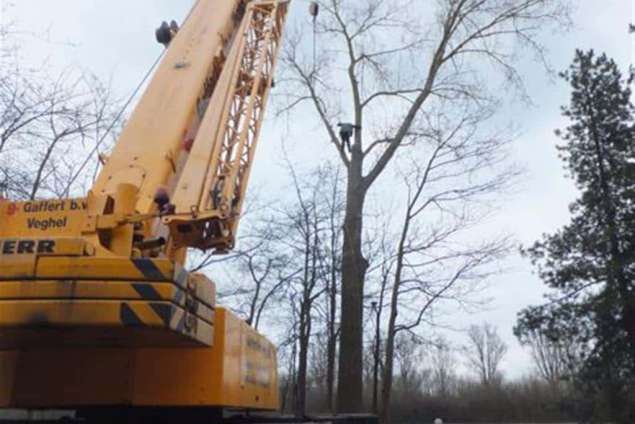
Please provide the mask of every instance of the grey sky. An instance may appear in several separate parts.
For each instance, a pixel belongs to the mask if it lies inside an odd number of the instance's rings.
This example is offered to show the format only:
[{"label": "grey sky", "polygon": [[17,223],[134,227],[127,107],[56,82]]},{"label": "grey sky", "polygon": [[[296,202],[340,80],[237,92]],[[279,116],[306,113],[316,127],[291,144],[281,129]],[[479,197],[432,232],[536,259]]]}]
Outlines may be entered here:
[{"label": "grey sky", "polygon": [[[162,20],[183,19],[194,0],[13,0],[14,5],[3,19],[16,19],[19,28],[39,34],[47,33],[54,43],[30,42],[22,54],[27,62],[37,64],[47,58],[53,67],[77,65],[96,73],[105,79],[111,79],[117,96],[126,97],[135,86],[162,49],[154,40],[154,29]],[[557,141],[552,130],[565,126],[558,107],[568,101],[568,87],[562,81],[549,79],[539,66],[528,60],[522,71],[535,106],[514,104],[501,119],[512,121],[520,126],[521,134],[514,147],[514,157],[528,169],[528,176],[520,191],[489,224],[491,228],[510,230],[522,243],[529,244],[543,233],[552,231],[568,221],[568,204],[576,195],[570,181],[566,180],[554,146]],[[634,0],[578,0],[574,29],[566,34],[544,34],[544,40],[550,51],[549,58],[555,70],[564,70],[570,62],[575,48],[603,50],[626,70],[635,55],[634,37],[627,35],[628,21],[634,21]],[[493,300],[487,311],[473,315],[457,313],[455,322],[462,326],[475,322],[489,321],[498,326],[510,348],[504,367],[510,376],[519,376],[528,371],[529,358],[516,342],[511,330],[517,312],[526,305],[539,303],[544,289],[527,262],[514,256],[507,264],[513,270],[493,283],[487,294]],[[288,131],[290,122],[274,119],[271,113],[262,135],[262,143],[256,163],[253,178],[259,187],[278,187],[284,183],[280,178],[280,139],[287,135],[290,155],[298,154],[308,168],[323,159],[319,153],[313,161],[300,151],[333,153],[319,132],[302,135]],[[306,19],[307,1],[294,0],[293,21]],[[308,131],[319,128],[308,116],[297,116],[302,128]],[[459,343],[462,338],[452,333],[451,338]],[[7,4],[10,0],[0,0],[0,4]],[[419,0],[423,6],[430,0]]]}]

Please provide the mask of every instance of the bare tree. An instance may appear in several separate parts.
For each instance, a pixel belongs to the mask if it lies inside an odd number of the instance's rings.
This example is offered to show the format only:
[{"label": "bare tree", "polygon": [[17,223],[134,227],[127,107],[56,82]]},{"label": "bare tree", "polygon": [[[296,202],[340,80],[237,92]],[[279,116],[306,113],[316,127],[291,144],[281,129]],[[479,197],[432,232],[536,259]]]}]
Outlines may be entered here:
[{"label": "bare tree", "polygon": [[326,357],[327,361],[326,374],[326,406],[328,411],[334,412],[334,398],[336,363],[337,343],[340,331],[339,325],[338,302],[340,287],[342,260],[341,254],[342,238],[342,228],[341,224],[344,210],[344,200],[341,188],[341,167],[327,164],[318,175],[321,175],[321,193],[319,201],[322,205],[324,212],[325,235],[321,239],[319,253],[320,267],[324,270],[321,274],[324,284],[325,293],[323,305],[326,340]]},{"label": "bare tree", "polygon": [[400,333],[414,333],[424,325],[436,325],[432,312],[441,308],[445,304],[464,306],[479,301],[475,298],[491,274],[498,271],[494,266],[510,250],[511,244],[506,236],[483,237],[477,242],[467,242],[463,240],[490,211],[482,204],[491,202],[495,196],[515,181],[517,172],[514,166],[506,163],[508,140],[496,133],[492,134],[480,128],[491,115],[491,111],[477,107],[474,111],[444,110],[442,103],[435,113],[425,115],[427,133],[418,141],[419,149],[426,150],[427,161],[422,162],[417,158],[409,158],[403,175],[407,196],[403,213],[393,250],[395,264],[390,288],[389,307],[384,359],[385,366],[382,382],[382,421],[389,424],[394,366],[395,343]]},{"label": "bare tree", "polygon": [[[479,103],[488,97],[486,81],[479,79],[487,65],[492,65],[515,86],[521,87],[521,79],[514,65],[514,42],[519,41],[541,56],[544,51],[535,38],[545,23],[561,24],[566,12],[562,0],[444,0],[420,9],[419,3],[406,0],[367,0],[352,2],[340,0],[321,0],[322,15],[317,24],[318,43],[323,47],[313,60],[304,54],[303,28],[290,38],[283,59],[288,75],[285,79],[288,102],[287,111],[307,102],[314,110],[347,171],[346,208],[344,220],[344,241],[342,249],[342,333],[340,338],[338,409],[344,413],[362,410],[362,330],[364,284],[368,263],[362,252],[364,206],[368,192],[401,148],[413,144],[422,128],[417,128],[417,121],[423,111],[438,99],[468,99]],[[351,128],[358,128],[354,134],[339,134],[335,124],[346,119],[339,98],[350,104]]]},{"label": "bare tree", "polygon": [[270,234],[264,233],[259,243],[247,251],[239,252],[234,259],[236,261],[238,270],[243,272],[237,274],[245,277],[242,284],[237,282],[234,289],[224,295],[242,297],[242,309],[247,323],[257,329],[259,328],[263,315],[267,309],[273,302],[280,301],[280,292],[300,271],[289,267],[289,258],[273,249],[269,239]]},{"label": "bare tree", "polygon": [[201,264],[223,269],[230,288],[221,292],[225,299],[246,318],[247,322],[258,328],[264,316],[283,329],[282,346],[292,346],[293,372],[290,376],[293,389],[293,410],[299,416],[303,416],[306,411],[311,354],[312,338],[319,334],[326,342],[326,393],[332,392],[334,375],[338,317],[336,308],[340,267],[341,228],[338,224],[342,211],[341,193],[337,168],[327,164],[307,173],[301,173],[288,164],[294,194],[293,198],[274,208],[261,208],[261,217],[251,215],[252,224],[247,228],[247,238],[241,238],[241,249],[226,261],[218,261],[210,257],[204,257]]},{"label": "bare tree", "polygon": [[[0,42],[2,46],[0,66],[0,190],[5,196],[18,199],[33,199],[41,197],[62,197],[70,183],[71,193],[84,192],[94,176],[90,173],[98,164],[97,145],[106,150],[114,134],[109,133],[119,122],[119,102],[113,99],[109,88],[88,71],[70,67],[52,76],[45,67],[37,68],[23,66],[19,55],[21,39],[12,36],[17,32],[0,26]],[[88,156],[91,160],[91,168],[78,169]],[[71,185],[71,179],[77,182]]]},{"label": "bare tree", "polygon": [[542,333],[535,331],[522,338],[522,343],[530,348],[533,361],[539,374],[553,389],[558,389],[563,379],[571,369],[571,364],[572,354],[574,349],[570,346],[564,346],[560,343],[550,340]]},{"label": "bare tree", "polygon": [[312,392],[314,403],[307,406],[308,410],[315,413],[316,412],[329,411],[328,392],[328,338],[327,333],[316,329],[309,353],[309,375],[307,379],[313,383],[314,392]]},{"label": "bare tree", "polygon": [[379,254],[380,258],[377,275],[379,282],[379,289],[377,294],[371,295],[372,300],[371,309],[374,315],[373,358],[372,400],[372,412],[376,414],[379,412],[379,400],[380,372],[383,364],[382,355],[382,317],[386,306],[387,292],[395,261],[390,248],[388,240],[386,240],[387,234],[384,232],[381,239],[381,246]]},{"label": "bare tree", "polygon": [[[297,383],[297,343],[298,339],[296,331],[297,329],[297,322],[294,320],[285,338],[278,343],[278,357],[280,361],[280,369],[284,369],[285,373],[281,377],[280,391],[282,397],[280,405],[280,411],[285,412],[289,410],[289,404],[292,409],[294,406],[292,401],[295,395]],[[295,308],[295,302],[289,298],[292,309]],[[297,314],[290,315],[295,318]]]},{"label": "bare tree", "polygon": [[457,379],[456,364],[452,349],[448,342],[443,339],[439,339],[432,348],[431,362],[432,366],[434,393],[441,398],[447,398],[452,392]]},{"label": "bare tree", "polygon": [[[337,297],[337,278],[340,266],[337,254],[341,234],[337,224],[342,204],[338,187],[337,168],[327,165],[319,168],[305,176],[299,176],[293,168],[289,166],[295,192],[295,199],[293,204],[278,211],[277,231],[276,242],[281,250],[285,251],[290,261],[287,266],[298,272],[289,272],[290,278],[287,289],[294,299],[298,341],[298,363],[295,397],[295,414],[302,417],[306,412],[309,357],[312,337],[316,334],[316,319],[321,316],[325,318],[325,331],[327,342],[327,398],[332,390],[334,355],[336,332],[335,304]],[[320,313],[320,306],[324,306],[324,313]]]},{"label": "bare tree", "polygon": [[503,340],[499,336],[496,328],[490,324],[485,323],[480,326],[471,326],[468,331],[468,343],[465,347],[468,362],[480,379],[481,383],[486,386],[492,386],[500,384],[502,377],[500,370],[500,365],[507,351],[507,346]]},{"label": "bare tree", "polygon": [[305,199],[296,179],[296,189],[299,208],[288,215],[288,220],[292,223],[294,232],[298,234],[297,244],[290,240],[284,241],[291,245],[294,252],[302,261],[302,271],[298,279],[299,325],[299,360],[295,410],[296,416],[304,416],[306,412],[306,397],[309,349],[313,323],[313,307],[316,300],[321,296],[325,290],[319,286],[321,270],[319,266],[319,258],[320,241],[322,236],[321,221],[315,191],[311,193],[313,197]]},{"label": "bare tree", "polygon": [[423,360],[423,354],[422,347],[416,338],[406,333],[401,333],[398,337],[395,343],[395,360],[398,370],[399,384],[399,388],[402,393],[416,393],[420,391],[425,380],[428,380],[429,370],[422,367]]},{"label": "bare tree", "polygon": [[335,365],[335,345],[338,333],[337,324],[337,312],[338,278],[341,271],[341,259],[339,255],[341,243],[341,228],[339,224],[343,205],[339,182],[339,169],[327,163],[301,178],[290,165],[289,167],[295,190],[295,207],[285,209],[280,211],[283,217],[279,224],[282,230],[278,241],[290,250],[290,256],[298,259],[299,276],[291,281],[290,290],[296,290],[298,302],[299,341],[298,376],[295,413],[299,416],[305,415],[308,378],[308,364],[310,341],[316,330],[316,319],[323,318],[327,343],[327,406],[332,409],[332,396]]}]

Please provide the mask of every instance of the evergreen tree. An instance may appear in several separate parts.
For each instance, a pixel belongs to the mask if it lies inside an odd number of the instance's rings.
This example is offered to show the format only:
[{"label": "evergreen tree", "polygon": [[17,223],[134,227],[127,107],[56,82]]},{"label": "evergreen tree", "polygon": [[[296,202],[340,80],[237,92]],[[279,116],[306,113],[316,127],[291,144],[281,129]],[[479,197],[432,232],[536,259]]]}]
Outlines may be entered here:
[{"label": "evergreen tree", "polygon": [[530,307],[520,313],[515,331],[521,342],[533,332],[539,332],[555,342],[575,347],[571,377],[584,396],[585,408],[591,418],[635,424],[635,114],[630,87],[633,77],[623,77],[614,61],[605,55],[597,56],[592,52],[577,51],[572,66],[561,75],[573,87],[570,105],[563,108],[563,114],[572,122],[565,130],[555,132],[565,143],[558,147],[566,169],[580,191],[580,197],[570,206],[571,222],[554,234],[548,235],[523,252],[537,268],[541,278],[552,290],[543,305]]}]

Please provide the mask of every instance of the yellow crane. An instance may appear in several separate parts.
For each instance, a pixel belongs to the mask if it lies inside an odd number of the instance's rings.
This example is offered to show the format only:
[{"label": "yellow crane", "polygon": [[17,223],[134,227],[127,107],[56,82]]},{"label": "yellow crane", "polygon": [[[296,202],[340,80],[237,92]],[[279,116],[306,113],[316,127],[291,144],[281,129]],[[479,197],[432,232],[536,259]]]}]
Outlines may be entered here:
[{"label": "yellow crane", "polygon": [[187,248],[213,249],[221,254],[233,248],[237,230],[289,4],[287,0],[198,0],[183,27],[164,24],[157,32],[157,39],[168,47],[162,62],[123,130],[110,157],[101,157],[103,167],[86,197],[35,201],[0,201],[0,408],[47,409],[76,409],[88,416],[114,417],[123,411],[141,417],[173,417],[176,423],[209,416],[210,412],[231,409],[270,411],[278,409],[278,382],[275,346],[226,309],[215,305],[215,284],[203,275],[187,272],[185,267]]}]

